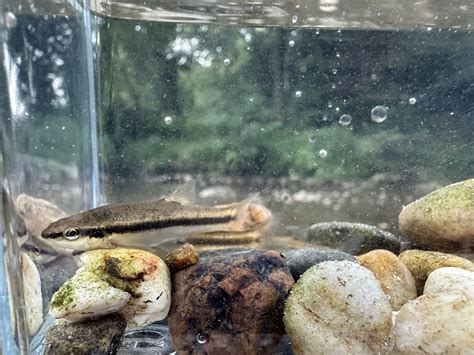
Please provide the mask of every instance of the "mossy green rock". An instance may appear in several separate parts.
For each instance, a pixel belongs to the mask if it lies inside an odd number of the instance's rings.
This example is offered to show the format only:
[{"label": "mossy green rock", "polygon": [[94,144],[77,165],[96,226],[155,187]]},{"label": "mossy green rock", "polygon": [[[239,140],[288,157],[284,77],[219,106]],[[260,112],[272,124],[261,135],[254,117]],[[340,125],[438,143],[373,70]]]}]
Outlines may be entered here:
[{"label": "mossy green rock", "polygon": [[426,251],[413,249],[405,251],[398,256],[407,267],[415,280],[415,284],[417,289],[418,295],[422,294],[425,283],[429,275],[435,270],[444,267],[455,267],[471,271],[474,271],[474,263],[461,257],[445,253],[430,251]]},{"label": "mossy green rock", "polygon": [[371,225],[358,223],[342,222],[329,222],[327,223],[319,223],[312,225],[309,229],[307,236],[307,241],[318,245],[328,247],[354,255],[360,255],[376,249],[383,249],[388,250],[396,254],[400,252],[401,243],[399,238],[388,232]]},{"label": "mossy green rock", "polygon": [[434,250],[446,251],[467,250],[474,250],[474,179],[470,179],[447,186],[437,190],[410,204],[403,208],[399,216],[399,225],[400,229],[414,244]]}]

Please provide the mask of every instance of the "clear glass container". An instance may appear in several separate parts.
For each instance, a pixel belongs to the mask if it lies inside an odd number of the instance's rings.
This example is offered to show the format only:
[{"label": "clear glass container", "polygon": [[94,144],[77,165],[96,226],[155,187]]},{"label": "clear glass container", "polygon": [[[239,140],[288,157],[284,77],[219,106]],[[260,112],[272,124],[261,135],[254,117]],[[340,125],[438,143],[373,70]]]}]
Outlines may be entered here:
[{"label": "clear glass container", "polygon": [[[167,194],[184,182],[195,179],[198,203],[205,205],[220,205],[240,201],[255,193],[274,216],[274,225],[264,240],[248,246],[281,250],[304,244],[309,225],[322,222],[341,221],[369,224],[402,237],[397,220],[402,207],[436,189],[473,176],[474,88],[474,34],[472,30],[474,7],[470,1],[425,0],[416,2],[400,0],[166,1],[161,0],[95,1],[1,0],[0,34],[2,42],[0,78],[3,162],[3,255],[6,277],[0,288],[8,291],[8,304],[1,291],[4,352],[38,353],[51,295],[77,268],[74,255],[58,255],[39,235],[52,215],[70,215],[106,204],[154,199]],[[26,288],[32,282],[22,271],[30,261],[37,267],[42,292],[40,303]],[[465,244],[452,252],[472,259],[472,245]],[[163,349],[171,350],[168,337]]]}]

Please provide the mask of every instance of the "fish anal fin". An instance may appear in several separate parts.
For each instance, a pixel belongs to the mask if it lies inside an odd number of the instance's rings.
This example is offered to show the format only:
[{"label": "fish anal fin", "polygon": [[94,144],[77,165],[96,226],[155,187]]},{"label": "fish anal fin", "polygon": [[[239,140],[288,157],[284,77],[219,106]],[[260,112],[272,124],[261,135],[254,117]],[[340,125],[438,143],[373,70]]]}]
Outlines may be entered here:
[{"label": "fish anal fin", "polygon": [[195,181],[191,180],[178,187],[174,192],[164,198],[167,202],[174,202],[178,203],[182,205],[188,205],[195,204],[196,197],[195,190]]}]

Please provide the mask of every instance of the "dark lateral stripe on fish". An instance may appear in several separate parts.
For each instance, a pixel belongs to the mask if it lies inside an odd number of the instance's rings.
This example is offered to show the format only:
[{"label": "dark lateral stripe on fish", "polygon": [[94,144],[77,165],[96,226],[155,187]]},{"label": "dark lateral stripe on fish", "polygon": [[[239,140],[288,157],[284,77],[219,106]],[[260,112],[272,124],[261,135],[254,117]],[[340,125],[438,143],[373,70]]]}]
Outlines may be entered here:
[{"label": "dark lateral stripe on fish", "polygon": [[236,216],[226,216],[222,217],[214,217],[192,218],[173,219],[171,220],[155,221],[141,222],[128,225],[118,226],[110,226],[105,228],[105,232],[110,234],[113,233],[119,234],[121,233],[136,232],[155,229],[163,229],[173,227],[179,227],[194,226],[212,224],[216,224],[227,223],[231,221],[235,220]]}]

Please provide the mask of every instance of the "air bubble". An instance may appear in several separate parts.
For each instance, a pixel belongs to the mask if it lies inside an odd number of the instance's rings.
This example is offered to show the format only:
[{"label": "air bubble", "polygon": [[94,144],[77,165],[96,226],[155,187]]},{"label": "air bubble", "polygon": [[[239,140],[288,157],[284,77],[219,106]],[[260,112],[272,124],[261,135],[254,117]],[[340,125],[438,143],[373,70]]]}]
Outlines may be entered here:
[{"label": "air bubble", "polygon": [[298,17],[295,15],[294,15],[291,20],[291,21],[294,25],[298,20]]},{"label": "air bubble", "polygon": [[135,31],[137,31],[137,32],[141,30],[141,26],[140,25],[136,25],[135,27]]},{"label": "air bubble", "polygon": [[287,203],[290,201],[290,196],[288,194],[284,193],[281,197],[282,202]]},{"label": "air bubble", "polygon": [[352,118],[351,116],[347,114],[342,114],[339,119],[339,123],[344,126],[346,126],[350,124],[352,120]]},{"label": "air bubble", "polygon": [[295,44],[296,43],[292,40],[290,40],[288,44],[289,44],[290,47],[293,47]]},{"label": "air bubble", "polygon": [[229,65],[231,62],[229,58],[225,58],[227,59],[224,59],[223,63],[225,64],[223,65]]},{"label": "air bubble", "polygon": [[386,120],[386,119],[388,115],[388,111],[387,107],[380,105],[378,105],[371,109],[371,119],[373,122],[380,123]]},{"label": "air bubble", "polygon": [[409,98],[409,100],[408,100],[410,105],[414,105],[417,101],[416,98],[412,97],[413,98]]},{"label": "air bubble", "polygon": [[198,333],[196,337],[197,342],[200,344],[204,344],[208,341],[208,337],[206,335],[202,333]]},{"label": "air bubble", "polygon": [[295,96],[298,98],[302,96],[302,91],[299,91],[299,90],[295,92]]},{"label": "air bubble", "polygon": [[337,70],[335,67],[333,70],[332,68],[332,72],[335,76],[337,74]]},{"label": "air bubble", "polygon": [[310,143],[314,144],[316,141],[317,140],[315,135],[310,135],[308,139]]},{"label": "air bubble", "polygon": [[167,125],[170,125],[171,124],[173,120],[171,116],[166,116],[164,119],[164,123]]},{"label": "air bubble", "polygon": [[328,153],[325,149],[321,149],[319,152],[319,156],[322,158],[326,158]]}]

